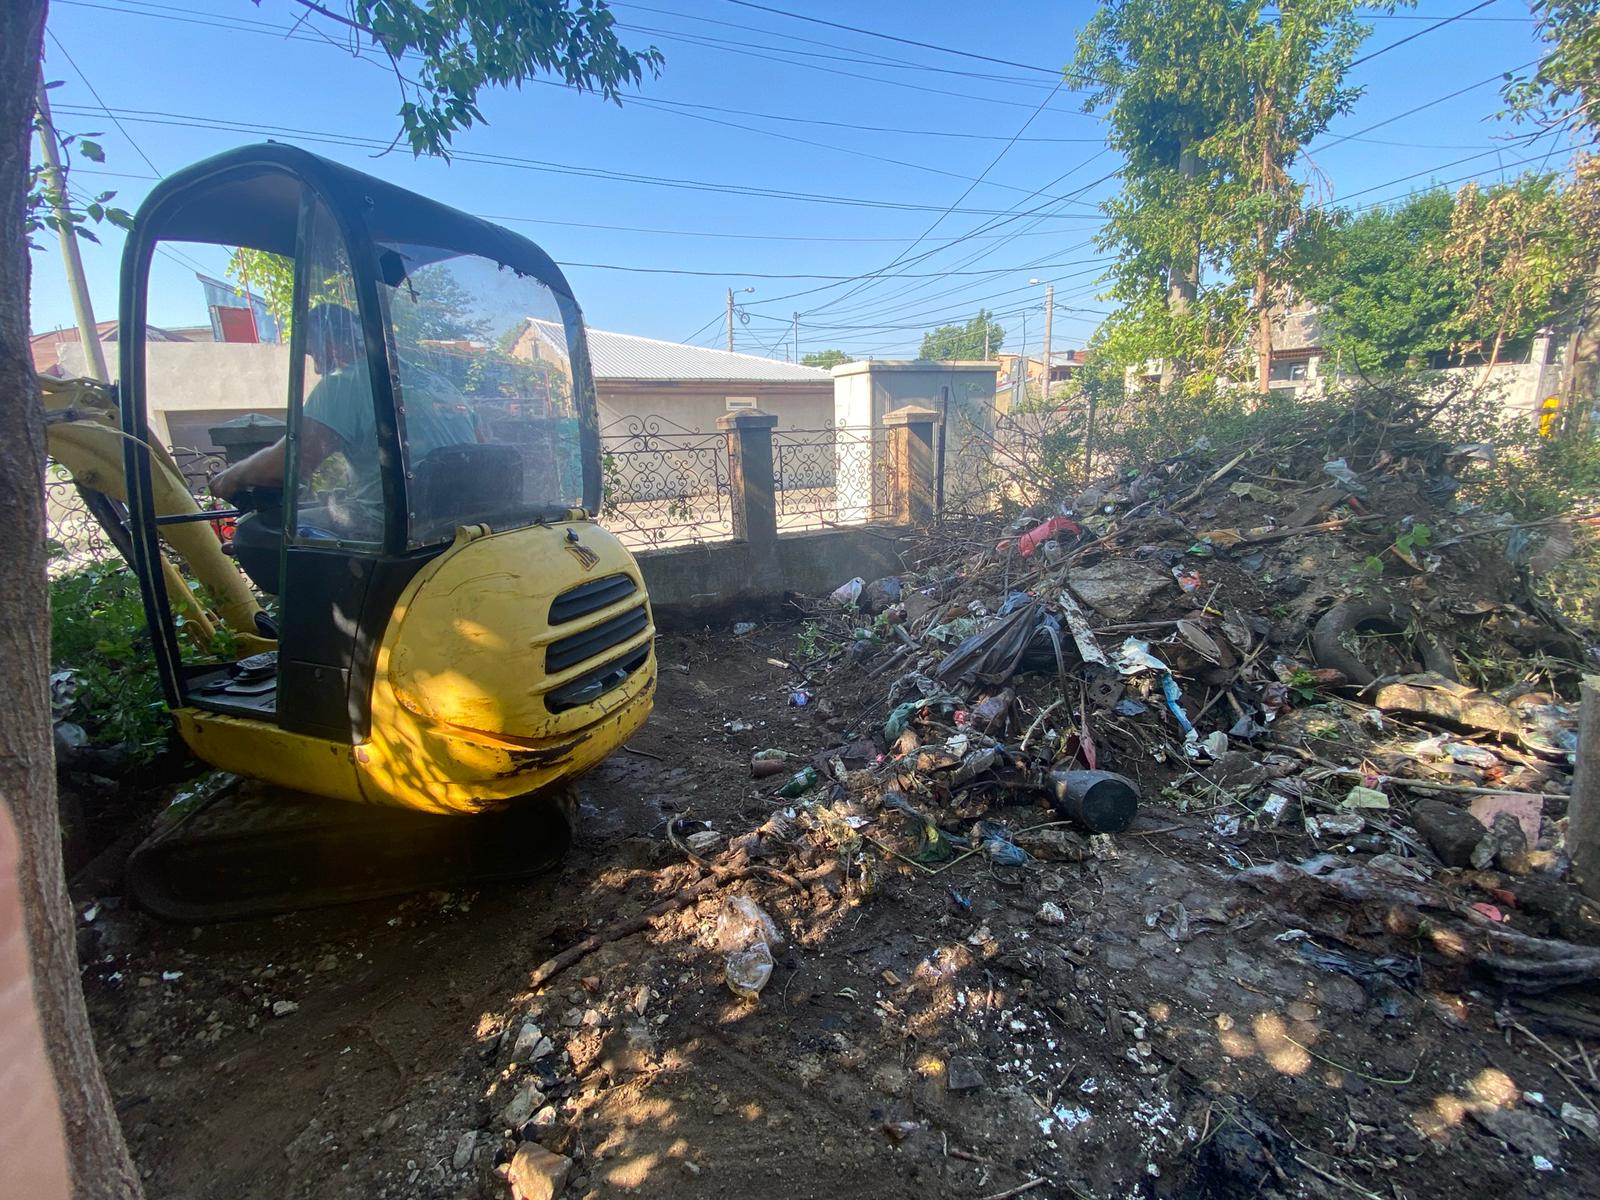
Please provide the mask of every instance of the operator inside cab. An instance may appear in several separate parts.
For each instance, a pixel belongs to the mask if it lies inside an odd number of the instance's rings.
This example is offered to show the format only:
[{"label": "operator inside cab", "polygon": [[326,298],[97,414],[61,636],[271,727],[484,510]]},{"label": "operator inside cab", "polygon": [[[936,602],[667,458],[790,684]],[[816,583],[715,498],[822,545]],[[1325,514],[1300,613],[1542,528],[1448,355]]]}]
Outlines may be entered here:
[{"label": "operator inside cab", "polygon": [[[350,310],[341,304],[324,302],[307,313],[305,346],[319,379],[303,402],[298,459],[300,485],[309,487],[318,482],[318,472],[338,454],[348,469],[327,487],[303,499],[296,512],[296,535],[306,540],[380,541],[383,533],[383,502],[373,395],[367,357],[359,324]],[[404,433],[412,456],[418,461],[434,450],[481,441],[465,399],[455,386],[436,373],[408,362],[405,377]],[[287,441],[282,439],[218,473],[209,483],[212,494],[229,500],[248,487],[281,490],[285,484]],[[242,565],[250,561],[253,544],[271,542],[274,557],[282,523],[259,511],[239,524],[234,544]]]}]

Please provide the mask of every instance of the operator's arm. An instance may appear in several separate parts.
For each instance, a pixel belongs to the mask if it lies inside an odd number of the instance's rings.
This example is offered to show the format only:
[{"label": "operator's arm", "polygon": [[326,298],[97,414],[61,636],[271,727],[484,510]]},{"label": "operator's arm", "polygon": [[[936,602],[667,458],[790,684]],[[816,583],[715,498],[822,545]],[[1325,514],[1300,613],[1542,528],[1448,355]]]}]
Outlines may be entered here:
[{"label": "operator's arm", "polygon": [[[212,479],[209,486],[212,494],[224,499],[230,498],[243,488],[260,486],[281,489],[284,483],[286,464],[286,439],[280,439],[273,444],[226,468]],[[337,435],[324,424],[302,416],[301,431],[300,473],[303,480],[309,478],[326,457],[340,447]]]}]

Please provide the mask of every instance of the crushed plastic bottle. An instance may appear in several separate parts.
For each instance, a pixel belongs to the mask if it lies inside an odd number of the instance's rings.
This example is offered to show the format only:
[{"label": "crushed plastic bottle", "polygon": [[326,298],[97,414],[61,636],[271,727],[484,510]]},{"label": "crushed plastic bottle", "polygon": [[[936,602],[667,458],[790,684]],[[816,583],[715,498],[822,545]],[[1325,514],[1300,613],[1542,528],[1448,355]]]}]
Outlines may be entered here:
[{"label": "crushed plastic bottle", "polygon": [[716,929],[717,950],[725,955],[725,977],[730,990],[743,999],[754,1001],[770,979],[774,963],[772,949],[782,945],[782,935],[768,914],[746,896],[736,895],[727,899],[719,916]]}]

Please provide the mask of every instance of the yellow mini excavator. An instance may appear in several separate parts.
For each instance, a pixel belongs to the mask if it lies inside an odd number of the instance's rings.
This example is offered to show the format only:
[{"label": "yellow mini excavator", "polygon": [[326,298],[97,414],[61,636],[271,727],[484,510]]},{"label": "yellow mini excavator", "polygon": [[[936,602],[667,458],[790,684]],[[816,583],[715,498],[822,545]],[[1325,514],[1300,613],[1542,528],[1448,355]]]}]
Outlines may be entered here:
[{"label": "yellow mini excavator", "polygon": [[[114,395],[78,380],[46,388],[48,448],[80,486],[111,497],[142,595],[152,649],[178,731],[197,757],[245,780],[167,819],[129,861],[129,889],[144,906],[177,919],[214,919],[525,874],[565,852],[573,780],[622,745],[649,715],[656,679],[651,608],[637,563],[592,517],[601,503],[598,422],[581,312],[561,271],[536,245],[501,228],[293,147],[268,143],[224,153],[164,179],[141,205],[123,255],[119,318],[119,380]],[[278,385],[287,433],[214,481],[234,507],[204,511],[151,425],[151,411],[205,407],[179,394],[185,381],[156,359],[157,333],[147,322],[154,256],[194,244],[263,250],[293,263],[293,301]],[[262,356],[228,377],[260,391]],[[220,518],[235,523],[228,542],[216,532]]]}]

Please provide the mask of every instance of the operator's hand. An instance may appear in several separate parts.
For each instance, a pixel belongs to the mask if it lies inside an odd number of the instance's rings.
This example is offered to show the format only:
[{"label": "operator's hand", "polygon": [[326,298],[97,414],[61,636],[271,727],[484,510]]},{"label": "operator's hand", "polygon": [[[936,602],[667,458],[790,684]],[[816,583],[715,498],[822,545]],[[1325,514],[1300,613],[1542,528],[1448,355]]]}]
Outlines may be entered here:
[{"label": "operator's hand", "polygon": [[240,477],[243,463],[238,463],[225,468],[209,480],[208,488],[212,495],[225,500],[230,499],[245,485]]}]

